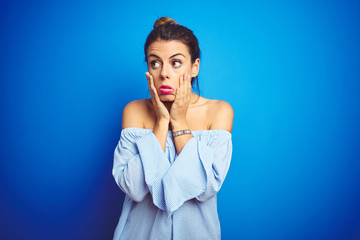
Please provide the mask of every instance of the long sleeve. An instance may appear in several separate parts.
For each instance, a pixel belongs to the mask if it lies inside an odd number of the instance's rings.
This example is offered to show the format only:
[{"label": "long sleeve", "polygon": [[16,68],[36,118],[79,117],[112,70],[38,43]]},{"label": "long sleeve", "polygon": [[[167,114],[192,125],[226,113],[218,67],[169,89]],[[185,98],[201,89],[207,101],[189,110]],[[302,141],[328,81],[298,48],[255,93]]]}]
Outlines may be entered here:
[{"label": "long sleeve", "polygon": [[[147,129],[128,128],[123,130],[118,144],[114,152],[114,160],[112,173],[117,184],[128,197],[134,201],[139,202],[143,200],[146,195],[150,192],[155,195],[157,194],[158,190],[156,187],[159,181],[158,176],[162,176],[170,166],[170,164],[153,133]],[[161,199],[162,195],[154,197]],[[141,144],[137,144],[138,141]]]},{"label": "long sleeve", "polygon": [[162,179],[166,208],[167,212],[171,213],[180,207],[186,201],[190,199],[195,198],[200,201],[205,201],[215,196],[221,187],[229,168],[232,154],[232,148],[231,133],[224,130],[213,130],[212,134],[196,136],[188,141],[175,161],[171,166]]},{"label": "long sleeve", "polygon": [[[212,130],[194,131],[195,137],[189,140],[184,147],[179,155],[173,154],[174,160],[168,159],[166,155],[163,151],[156,137],[150,129],[142,129],[130,128],[122,131],[120,140],[115,150],[114,157],[113,175],[118,185],[133,201],[140,202],[150,192],[155,206],[169,214],[171,214],[181,206],[185,201],[195,198],[200,201],[205,201],[215,196],[220,189],[229,168],[232,152],[232,148],[231,133],[224,130]],[[171,140],[171,133],[167,136]],[[173,148],[173,152],[177,151]]]},{"label": "long sleeve", "polygon": [[193,131],[194,137],[187,142],[178,155],[171,131],[168,132],[165,153],[151,129],[133,128],[124,128],[121,133],[120,139],[114,151],[114,160],[112,172],[116,182],[126,195],[123,205],[122,212],[113,239],[220,239],[220,226],[218,217],[216,195],[222,184],[229,168],[232,152],[231,132],[223,130],[205,130]]}]

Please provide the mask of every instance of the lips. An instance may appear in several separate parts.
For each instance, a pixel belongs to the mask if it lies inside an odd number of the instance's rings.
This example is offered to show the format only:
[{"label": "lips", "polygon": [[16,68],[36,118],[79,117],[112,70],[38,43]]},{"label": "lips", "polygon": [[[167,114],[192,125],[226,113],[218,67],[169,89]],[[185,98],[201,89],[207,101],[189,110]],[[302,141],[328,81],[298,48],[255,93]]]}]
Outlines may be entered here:
[{"label": "lips", "polygon": [[159,89],[159,92],[162,94],[171,94],[175,91],[171,86],[167,85],[161,85]]}]

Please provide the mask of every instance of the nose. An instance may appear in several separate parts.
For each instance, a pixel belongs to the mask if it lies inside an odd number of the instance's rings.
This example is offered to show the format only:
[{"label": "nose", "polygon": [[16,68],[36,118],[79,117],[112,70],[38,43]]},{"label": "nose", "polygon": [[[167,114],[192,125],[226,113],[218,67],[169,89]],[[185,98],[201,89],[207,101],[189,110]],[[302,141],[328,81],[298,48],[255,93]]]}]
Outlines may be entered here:
[{"label": "nose", "polygon": [[161,79],[163,80],[168,79],[170,78],[169,71],[169,69],[168,64],[164,64],[162,67],[160,75],[161,75]]}]

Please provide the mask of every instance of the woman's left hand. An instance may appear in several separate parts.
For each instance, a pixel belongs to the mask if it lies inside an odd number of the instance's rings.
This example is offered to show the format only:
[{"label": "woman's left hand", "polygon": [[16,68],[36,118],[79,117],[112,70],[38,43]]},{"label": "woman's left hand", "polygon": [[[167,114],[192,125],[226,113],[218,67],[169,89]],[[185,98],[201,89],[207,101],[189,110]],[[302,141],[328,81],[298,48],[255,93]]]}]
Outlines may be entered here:
[{"label": "woman's left hand", "polygon": [[191,78],[190,74],[187,73],[180,77],[179,83],[180,81],[179,87],[176,91],[176,95],[170,111],[170,121],[173,123],[186,123],[186,114],[190,103],[191,93]]}]

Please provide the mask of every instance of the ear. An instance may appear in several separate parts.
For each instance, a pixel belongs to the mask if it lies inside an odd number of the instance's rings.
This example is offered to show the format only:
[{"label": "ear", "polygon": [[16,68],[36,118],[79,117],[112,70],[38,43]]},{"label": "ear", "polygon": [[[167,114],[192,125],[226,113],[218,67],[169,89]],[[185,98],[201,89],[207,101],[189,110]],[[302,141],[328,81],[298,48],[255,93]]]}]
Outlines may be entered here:
[{"label": "ear", "polygon": [[201,59],[197,58],[192,65],[191,76],[192,78],[197,76],[199,72],[200,60]]}]

